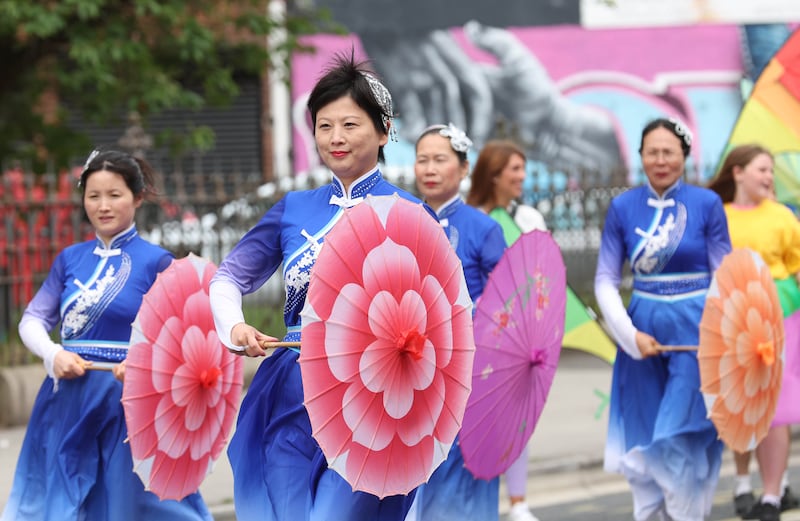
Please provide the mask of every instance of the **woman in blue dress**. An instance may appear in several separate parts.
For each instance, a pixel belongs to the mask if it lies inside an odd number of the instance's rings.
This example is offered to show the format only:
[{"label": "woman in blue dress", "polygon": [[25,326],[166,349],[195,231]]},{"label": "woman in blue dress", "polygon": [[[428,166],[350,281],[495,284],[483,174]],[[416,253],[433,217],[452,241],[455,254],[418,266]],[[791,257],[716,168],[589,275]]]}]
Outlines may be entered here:
[{"label": "woman in blue dress", "polygon": [[[645,520],[655,515],[662,519],[696,521],[705,518],[710,512],[721,461],[722,443],[709,419],[701,392],[696,351],[663,351],[665,345],[698,345],[699,326],[706,295],[714,271],[731,248],[725,215],[720,197],[707,189],[686,184],[682,179],[691,144],[691,132],[677,120],[656,119],[643,129],[640,153],[648,184],[627,191],[612,200],[605,220],[595,280],[597,302],[619,346],[613,370],[609,424],[604,465],[607,471],[624,474],[632,489],[635,520]],[[626,313],[619,291],[625,261],[633,272],[633,293]]]},{"label": "woman in blue dress", "polygon": [[[351,58],[340,56],[312,90],[308,102],[318,152],[333,174],[331,183],[314,190],[288,193],[263,216],[223,260],[210,286],[210,299],[218,333],[227,348],[251,357],[266,355],[259,342],[276,340],[243,321],[242,295],[255,291],[282,265],[286,294],[284,313],[288,341],[300,340],[300,314],[306,298],[310,274],[327,233],[342,216],[345,209],[360,203],[365,196],[397,194],[404,199],[420,201],[384,180],[377,164],[383,161],[383,148],[391,133],[392,103],[390,94],[374,75]],[[403,521],[413,500],[413,494],[382,498],[353,489],[338,473],[328,467],[325,457],[312,435],[310,420],[304,405],[298,354],[296,349],[280,348],[261,363],[242,404],[228,453],[233,472],[235,507],[238,521],[293,521],[302,520]]]},{"label": "woman in blue dress", "polygon": [[[462,264],[470,296],[474,303],[481,295],[489,275],[505,250],[505,241],[499,224],[480,211],[464,203],[459,194],[460,183],[469,173],[468,151],[472,143],[464,132],[453,125],[433,125],[424,130],[416,143],[415,177],[417,189],[427,204],[434,210]],[[433,473],[427,484],[418,488],[413,511],[409,516],[408,521],[447,521],[455,519],[466,521],[490,521],[498,519],[498,499],[499,478],[488,480],[476,479],[465,466],[458,442],[451,446],[448,457]]]},{"label": "woman in blue dress", "polygon": [[[125,359],[133,322],[145,294],[163,269],[173,261],[171,253],[140,238],[134,223],[135,212],[153,188],[153,174],[148,164],[122,152],[108,151],[91,154],[80,177],[84,209],[98,238],[68,247],[57,256],[44,283],[25,310],[19,326],[20,337],[26,346],[43,360],[48,375],[36,397],[2,521],[71,520],[212,520],[198,492],[180,501],[163,501],[145,489],[134,469],[121,400],[122,384],[111,372],[86,370],[90,366],[113,366],[121,377],[120,365]],[[53,342],[48,333],[60,322],[60,344]]]}]

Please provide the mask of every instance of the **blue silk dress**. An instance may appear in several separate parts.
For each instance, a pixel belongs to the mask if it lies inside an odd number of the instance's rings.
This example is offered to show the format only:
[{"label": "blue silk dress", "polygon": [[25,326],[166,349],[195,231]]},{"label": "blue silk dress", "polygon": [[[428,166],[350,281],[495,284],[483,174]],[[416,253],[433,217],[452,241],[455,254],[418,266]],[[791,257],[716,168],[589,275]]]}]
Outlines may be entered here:
[{"label": "blue silk dress", "polygon": [[[639,360],[619,348],[613,370],[609,423],[605,456],[605,470],[623,474],[629,482],[633,493],[635,519],[642,520],[664,509],[676,521],[697,521],[709,515],[718,478],[723,445],[709,419],[701,392],[696,351],[674,351]],[[662,345],[698,345],[699,325],[711,276],[731,247],[723,206],[718,196],[709,190],[678,181],[660,197],[648,186],[631,189],[613,199],[606,217],[598,260],[596,282],[609,281],[618,288],[624,263],[629,263],[633,276],[633,291],[628,311],[635,329],[651,335]]]},{"label": "blue silk dress", "polygon": [[[237,520],[242,521],[301,521],[305,520],[378,521],[403,521],[415,494],[392,496],[382,499],[367,493],[356,491],[336,472],[328,467],[325,457],[312,435],[310,421],[303,403],[303,391],[297,350],[281,348],[261,363],[243,401],[228,452],[234,478],[234,497]],[[244,295],[255,291],[283,264],[286,298],[284,313],[288,341],[300,341],[301,311],[305,302],[311,271],[326,235],[343,214],[344,208],[357,204],[367,195],[390,195],[396,193],[401,197],[416,202],[420,201],[384,180],[377,168],[353,182],[346,195],[339,180],[314,190],[289,193],[272,207],[251,230],[247,232],[220,265],[213,281],[222,280],[235,284]]]},{"label": "blue silk dress", "polygon": [[[125,441],[128,435],[121,403],[122,384],[110,372],[88,371],[83,377],[57,381],[47,377],[36,398],[18,462],[10,496],[2,517],[3,521],[40,521],[91,520],[135,521],[212,520],[199,492],[180,501],[161,501],[155,494],[145,491],[141,480],[134,472],[130,447]],[[145,294],[163,269],[172,261],[171,253],[140,238],[134,226],[114,238],[109,249],[99,239],[69,246],[57,256],[45,281],[24,312],[40,319],[48,331],[61,321],[61,342],[63,347],[99,364],[115,364],[125,359],[133,322]]]},{"label": "blue silk dress", "polygon": [[[427,483],[418,488],[413,513],[408,516],[407,521],[448,521],[452,520],[475,521],[497,521],[499,514],[499,478],[488,480],[476,479],[465,466],[463,456],[458,443],[454,443],[451,447],[448,457],[434,472]],[[482,212],[464,203],[459,197],[441,206],[437,214],[453,247],[461,261],[471,299],[475,302],[481,295],[489,275],[503,254],[506,245],[502,229],[498,223]]]}]

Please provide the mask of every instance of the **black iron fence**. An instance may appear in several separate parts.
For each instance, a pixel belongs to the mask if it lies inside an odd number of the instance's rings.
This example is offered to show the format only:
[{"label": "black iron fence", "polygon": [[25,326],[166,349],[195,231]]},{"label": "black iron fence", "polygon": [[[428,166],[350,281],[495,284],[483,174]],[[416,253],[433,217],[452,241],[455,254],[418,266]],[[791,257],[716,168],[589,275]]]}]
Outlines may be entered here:
[{"label": "black iron fence", "polygon": [[[79,194],[75,188],[79,169],[35,175],[17,167],[4,170],[0,182],[0,359],[0,366],[16,365],[32,361],[33,357],[19,342],[16,327],[25,306],[44,279],[56,254],[70,244],[93,237],[93,233],[84,215]],[[313,188],[328,181],[328,174],[321,171],[307,177],[287,179],[263,185],[260,173],[247,174],[237,173],[238,182],[229,183],[230,172],[207,172],[163,174],[162,194],[158,200],[144,206],[137,214],[137,225],[142,236],[161,245],[180,257],[192,252],[218,263],[240,238],[286,190]],[[592,284],[603,219],[610,199],[626,188],[594,185],[585,181],[599,176],[586,175],[583,179],[560,189],[539,190],[526,194],[526,202],[534,205],[543,213],[555,239],[561,247],[567,268],[568,281],[578,295],[593,306]],[[246,298],[251,305],[276,308],[282,305],[284,296],[281,282],[275,278],[255,294]],[[386,176],[397,185],[413,192],[413,174],[405,171],[389,171]]]}]

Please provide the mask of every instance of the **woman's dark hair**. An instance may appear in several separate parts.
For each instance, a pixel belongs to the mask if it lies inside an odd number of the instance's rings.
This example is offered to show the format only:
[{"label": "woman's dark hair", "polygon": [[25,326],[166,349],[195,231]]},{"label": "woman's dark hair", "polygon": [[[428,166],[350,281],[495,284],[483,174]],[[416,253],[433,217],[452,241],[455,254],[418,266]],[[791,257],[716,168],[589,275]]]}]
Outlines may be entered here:
[{"label": "woman's dark hair", "polygon": [[494,179],[499,176],[514,155],[519,155],[525,161],[526,157],[522,148],[515,142],[508,140],[490,140],[483,147],[476,161],[471,174],[471,185],[467,197],[467,203],[474,207],[484,206],[488,203],[495,204],[495,191]]},{"label": "woman's dark hair", "polygon": [[691,151],[692,137],[691,131],[683,123],[671,118],[658,118],[649,122],[644,128],[642,132],[639,150],[640,155],[642,152],[642,146],[645,138],[649,133],[658,128],[663,128],[669,130],[679,139],[683,153],[684,159],[688,157]]},{"label": "woman's dark hair", "polygon": [[[433,134],[441,136],[449,140],[450,142],[450,138],[441,134],[440,131],[449,128],[445,125],[437,124],[436,125],[432,125],[425,129],[423,131],[417,139],[415,143],[415,151],[418,146],[421,140],[425,137]],[[451,149],[456,155],[459,161],[463,165],[468,160],[466,151],[462,152],[454,149],[451,141]]]},{"label": "woman's dark hair", "polygon": [[758,156],[764,154],[772,156],[771,152],[763,146],[756,144],[744,144],[733,148],[728,153],[718,173],[713,180],[709,183],[708,188],[712,190],[718,194],[724,203],[729,203],[733,201],[736,193],[736,185],[734,177],[734,169],[737,167],[744,168],[754,159]]},{"label": "woman's dark hair", "polygon": [[[341,53],[336,55],[332,64],[317,82],[310,95],[307,104],[308,109],[311,115],[312,127],[315,131],[317,114],[323,107],[345,96],[349,96],[356,104],[368,114],[377,132],[389,135],[389,122],[393,116],[390,102],[388,109],[382,105],[375,95],[365,75],[369,75],[377,79],[376,75],[367,66],[366,62],[355,62],[353,52],[349,55]],[[378,161],[385,162],[383,146],[379,146]]]},{"label": "woman's dark hair", "polygon": [[80,176],[79,185],[82,194],[85,190],[86,183],[90,175],[98,171],[107,171],[115,173],[122,177],[135,198],[141,197],[145,199],[157,194],[154,184],[155,175],[151,166],[145,160],[137,158],[127,153],[113,150],[93,151],[86,163]]}]

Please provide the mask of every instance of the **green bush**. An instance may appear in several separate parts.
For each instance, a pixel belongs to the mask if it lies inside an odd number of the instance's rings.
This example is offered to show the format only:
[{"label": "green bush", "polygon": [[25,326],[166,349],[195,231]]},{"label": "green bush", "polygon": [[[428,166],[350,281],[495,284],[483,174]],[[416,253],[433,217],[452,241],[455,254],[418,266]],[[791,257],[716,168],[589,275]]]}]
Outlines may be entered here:
[{"label": "green bush", "polygon": [[286,328],[283,318],[283,309],[281,306],[265,304],[262,302],[243,302],[243,309],[246,322],[262,332],[280,339],[286,334]]}]

